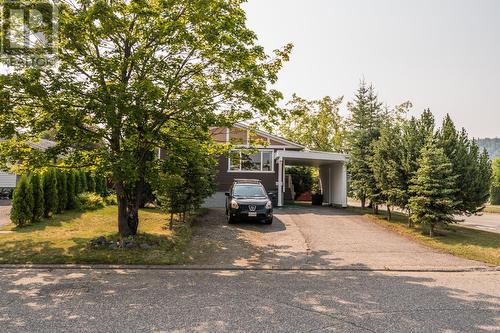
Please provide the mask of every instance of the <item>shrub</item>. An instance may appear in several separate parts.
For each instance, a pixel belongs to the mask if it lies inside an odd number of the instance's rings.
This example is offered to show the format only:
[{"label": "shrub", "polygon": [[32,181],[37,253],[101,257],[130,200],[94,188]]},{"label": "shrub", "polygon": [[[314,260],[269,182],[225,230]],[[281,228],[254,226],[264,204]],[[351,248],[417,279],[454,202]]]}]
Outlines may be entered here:
[{"label": "shrub", "polygon": [[66,193],[67,198],[66,207],[69,210],[77,208],[77,201],[76,196],[77,194],[75,189],[76,181],[75,173],[72,171],[66,174],[67,181],[66,188],[67,188]]},{"label": "shrub", "polygon": [[38,174],[35,173],[31,175],[29,182],[31,183],[33,199],[32,222],[36,222],[40,221],[44,214],[44,197],[43,186],[41,178]]},{"label": "shrub", "polygon": [[86,173],[84,171],[80,171],[79,173],[80,183],[80,193],[89,192],[88,189],[88,185]]},{"label": "shrub", "polygon": [[104,195],[106,190],[105,179],[102,175],[96,174],[94,178],[95,180],[95,192],[101,195]]},{"label": "shrub", "polygon": [[67,179],[66,174],[61,171],[62,170],[57,170],[56,172],[57,180],[58,200],[57,213],[61,213],[66,209],[67,203]]},{"label": "shrub", "polygon": [[91,173],[89,173],[86,175],[87,179],[88,192],[91,192],[96,193],[96,187],[95,176]]},{"label": "shrub", "polygon": [[103,198],[97,194],[88,192],[85,192],[78,195],[78,206],[79,210],[83,211],[88,210],[96,210],[105,207],[105,203]]},{"label": "shrub", "polygon": [[113,206],[119,205],[118,204],[118,202],[116,194],[112,194],[105,197],[104,196],[104,201],[106,205]]},{"label": "shrub", "polygon": [[492,186],[491,193],[491,204],[494,205],[500,205],[500,186]]},{"label": "shrub", "polygon": [[56,174],[54,169],[49,169],[43,176],[44,205],[44,216],[49,219],[57,210],[58,206],[57,179]]},{"label": "shrub", "polygon": [[84,192],[82,189],[80,175],[78,171],[73,169],[72,174],[75,179],[75,196],[76,196],[81,193]]},{"label": "shrub", "polygon": [[20,181],[13,195],[13,200],[11,212],[10,214],[11,220],[17,226],[21,227],[27,224],[32,221],[33,215],[33,196],[31,184],[26,176],[23,176]]}]

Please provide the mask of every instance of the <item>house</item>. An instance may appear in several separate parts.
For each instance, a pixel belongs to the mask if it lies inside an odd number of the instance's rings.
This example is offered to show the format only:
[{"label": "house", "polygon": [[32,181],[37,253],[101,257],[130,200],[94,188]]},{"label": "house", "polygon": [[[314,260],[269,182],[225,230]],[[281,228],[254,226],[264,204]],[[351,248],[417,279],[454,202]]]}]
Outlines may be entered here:
[{"label": "house", "polygon": [[[9,173],[0,171],[0,192],[12,189],[16,187],[19,177],[14,174]],[[56,145],[56,143],[49,140],[41,139],[37,142],[32,142],[28,144],[33,148],[38,149],[44,151],[47,149]]]},{"label": "house", "polygon": [[315,151],[308,150],[303,146],[280,137],[260,130],[256,130],[244,124],[239,123],[230,128],[211,128],[211,134],[216,142],[225,144],[230,143],[236,147],[228,156],[218,156],[219,167],[216,179],[217,185],[217,192],[204,203],[206,207],[223,207],[225,203],[225,193],[229,188],[234,179],[241,178],[259,179],[269,192],[275,192],[277,196],[278,206],[282,206],[286,198],[294,198],[289,192],[292,191],[290,178],[286,174],[286,166],[297,165],[319,167],[321,186],[325,204],[347,207],[347,175],[346,166],[347,158],[345,154]]}]

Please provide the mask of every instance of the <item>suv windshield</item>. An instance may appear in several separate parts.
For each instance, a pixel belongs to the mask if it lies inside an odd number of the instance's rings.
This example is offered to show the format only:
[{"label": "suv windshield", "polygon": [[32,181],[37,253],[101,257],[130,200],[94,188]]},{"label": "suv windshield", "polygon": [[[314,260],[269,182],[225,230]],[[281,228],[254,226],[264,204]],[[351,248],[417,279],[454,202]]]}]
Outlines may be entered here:
[{"label": "suv windshield", "polygon": [[243,185],[239,184],[241,185],[235,185],[233,191],[233,196],[236,197],[265,197],[266,195],[264,189],[259,185]]}]

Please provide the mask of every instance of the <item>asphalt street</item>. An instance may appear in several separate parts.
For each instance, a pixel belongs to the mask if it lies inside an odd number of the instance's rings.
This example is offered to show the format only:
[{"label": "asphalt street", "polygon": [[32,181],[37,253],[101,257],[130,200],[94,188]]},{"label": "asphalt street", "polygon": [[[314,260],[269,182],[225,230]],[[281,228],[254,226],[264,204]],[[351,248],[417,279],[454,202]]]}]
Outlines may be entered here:
[{"label": "asphalt street", "polygon": [[181,271],[147,270],[40,270],[0,269],[0,327],[2,332],[401,332],[498,332],[500,328],[500,272],[436,273],[389,273],[358,271],[283,271],[207,270]]},{"label": "asphalt street", "polygon": [[194,259],[194,265],[179,269],[133,269],[129,267],[118,269],[39,269],[0,266],[0,332],[332,332],[500,332],[500,271],[477,262],[459,258],[427,248],[389,231],[363,217],[341,210],[305,207],[278,210],[272,226],[255,223],[226,224],[221,211],[215,210],[193,227],[193,240],[205,254]]}]

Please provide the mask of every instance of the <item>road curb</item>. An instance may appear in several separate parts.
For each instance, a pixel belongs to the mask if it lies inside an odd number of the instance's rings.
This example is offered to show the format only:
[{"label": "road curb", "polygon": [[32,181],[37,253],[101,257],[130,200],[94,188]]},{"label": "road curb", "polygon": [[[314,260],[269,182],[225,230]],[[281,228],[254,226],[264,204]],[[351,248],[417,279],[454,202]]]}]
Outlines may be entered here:
[{"label": "road curb", "polygon": [[500,266],[496,267],[475,267],[453,268],[398,268],[384,267],[380,268],[354,267],[332,267],[310,266],[276,266],[264,265],[243,267],[219,265],[128,265],[78,264],[0,264],[0,270],[5,269],[20,269],[59,270],[153,270],[176,271],[340,271],[387,272],[435,272],[440,273],[495,272],[500,272]]}]

